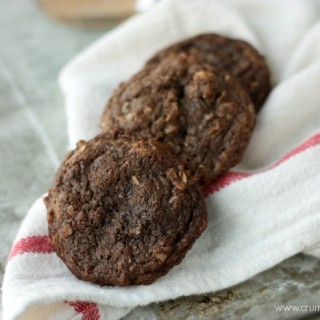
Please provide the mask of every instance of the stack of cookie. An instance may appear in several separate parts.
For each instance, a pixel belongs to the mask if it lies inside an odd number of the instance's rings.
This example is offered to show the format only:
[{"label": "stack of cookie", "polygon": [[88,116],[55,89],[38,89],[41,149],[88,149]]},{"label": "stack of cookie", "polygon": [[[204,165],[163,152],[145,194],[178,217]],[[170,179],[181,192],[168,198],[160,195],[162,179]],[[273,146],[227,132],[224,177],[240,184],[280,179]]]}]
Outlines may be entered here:
[{"label": "stack of cookie", "polygon": [[269,72],[264,60],[255,49],[245,42],[226,38],[213,34],[203,34],[176,44],[159,52],[146,63],[145,67],[127,82],[120,85],[109,101],[104,111],[101,122],[101,127],[104,132],[115,128],[123,128],[144,137],[153,137],[168,144],[174,154],[187,162],[192,173],[192,179],[204,184],[217,178],[239,162],[248,143],[255,123],[255,111],[259,110],[270,90]]},{"label": "stack of cookie", "polygon": [[207,226],[207,211],[201,189],[203,185],[215,180],[240,161],[250,138],[255,122],[255,115],[262,105],[270,90],[269,72],[264,60],[255,49],[243,41],[230,39],[213,34],[203,34],[176,44],[159,52],[147,62],[143,69],[118,87],[106,105],[101,121],[102,133],[88,142],[80,141],[75,150],[69,153],[56,174],[54,184],[45,200],[48,210],[49,234],[54,248],[58,255],[78,278],[102,285],[116,285],[149,284],[178,264]]}]

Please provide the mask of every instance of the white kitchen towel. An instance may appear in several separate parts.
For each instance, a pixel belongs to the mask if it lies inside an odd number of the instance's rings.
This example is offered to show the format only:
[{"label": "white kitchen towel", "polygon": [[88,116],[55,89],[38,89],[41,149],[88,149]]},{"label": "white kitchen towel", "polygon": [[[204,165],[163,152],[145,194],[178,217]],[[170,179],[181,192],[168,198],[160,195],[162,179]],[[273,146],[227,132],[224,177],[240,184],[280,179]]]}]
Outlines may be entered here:
[{"label": "white kitchen towel", "polygon": [[126,288],[102,287],[76,279],[56,255],[51,246],[47,231],[46,212],[42,199],[38,200],[29,211],[22,225],[9,257],[3,285],[4,320],[21,319],[64,319],[105,320],[118,319],[136,306],[183,296],[215,291],[237,284],[297,253],[303,251],[320,257],[320,33],[320,6],[318,0],[271,0],[267,1],[253,0],[162,0],[155,8],[148,12],[135,17],[105,36],[72,61],[62,72],[60,82],[65,95],[69,130],[70,146],[74,146],[77,140],[90,138],[99,132],[98,124],[105,102],[121,80],[125,80],[142,66],[146,59],[159,49],[178,40],[204,32],[215,32],[247,40],[265,54],[273,76],[273,90],[258,116],[255,131],[242,162],[214,184],[210,184],[205,190],[209,216],[209,226],[181,264],[149,286],[135,286]]}]

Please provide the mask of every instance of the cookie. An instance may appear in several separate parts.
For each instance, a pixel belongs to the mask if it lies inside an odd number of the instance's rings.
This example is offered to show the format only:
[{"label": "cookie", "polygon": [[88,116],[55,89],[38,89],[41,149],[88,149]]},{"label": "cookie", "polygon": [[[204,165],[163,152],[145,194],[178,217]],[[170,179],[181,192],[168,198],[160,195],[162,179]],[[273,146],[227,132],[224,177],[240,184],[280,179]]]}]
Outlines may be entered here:
[{"label": "cookie", "polygon": [[265,60],[250,44],[244,41],[225,37],[215,34],[201,34],[173,45],[159,52],[147,62],[147,66],[157,64],[163,59],[169,56],[175,55],[181,52],[194,55],[201,61],[212,65],[219,70],[225,71],[235,76],[247,91],[255,106],[257,111],[261,108],[271,89],[270,80],[270,73]]},{"label": "cookie", "polygon": [[144,137],[153,137],[169,145],[174,154],[186,161],[191,171],[192,179],[204,184],[219,177],[240,161],[250,138],[255,122],[255,110],[250,98],[245,91],[232,76],[224,72],[216,72],[212,66],[200,63],[195,57],[183,53],[178,55],[164,59],[161,63],[150,68],[147,67],[132,77],[128,82],[122,83],[112,96],[106,106],[101,121],[101,130],[106,131],[117,128],[122,128]]},{"label": "cookie", "polygon": [[69,153],[56,174],[53,186],[45,199],[48,212],[49,237],[57,254],[65,263],[73,274],[80,279],[103,285],[115,285],[119,286],[149,284],[168,272],[173,266],[179,264],[193,244],[207,226],[207,211],[200,187],[188,182],[189,175],[184,164],[170,153],[167,147],[155,140],[138,138],[117,132],[100,134],[88,142],[80,141],[76,149]]}]

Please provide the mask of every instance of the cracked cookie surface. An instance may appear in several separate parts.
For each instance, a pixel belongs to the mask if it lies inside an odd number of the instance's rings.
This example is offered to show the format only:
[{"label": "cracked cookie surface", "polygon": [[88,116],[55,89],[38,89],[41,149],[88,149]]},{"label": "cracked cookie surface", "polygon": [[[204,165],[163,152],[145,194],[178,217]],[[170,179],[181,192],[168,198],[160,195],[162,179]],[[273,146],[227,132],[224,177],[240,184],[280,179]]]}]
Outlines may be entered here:
[{"label": "cracked cookie surface", "polygon": [[151,58],[146,65],[152,65],[160,63],[165,58],[178,54],[182,52],[196,56],[199,61],[210,64],[219,70],[228,72],[237,78],[237,79],[245,89],[251,98],[258,112],[271,89],[270,78],[270,73],[264,58],[259,52],[248,43],[242,40],[229,38],[214,34],[202,34],[197,36],[190,38],[172,45],[160,51]]},{"label": "cracked cookie surface", "polygon": [[175,155],[186,161],[191,171],[192,179],[201,183],[205,184],[217,178],[239,162],[249,141],[255,122],[255,112],[253,104],[245,91],[232,76],[224,72],[217,72],[211,65],[200,63],[197,58],[183,53],[163,60],[158,66],[145,68],[126,82],[121,84],[113,94],[106,106],[101,121],[101,130],[106,131],[116,128],[121,128],[144,137],[153,137],[167,144]]},{"label": "cracked cookie surface", "polygon": [[102,133],[88,142],[80,141],[75,150],[69,153],[56,174],[53,185],[44,201],[48,210],[48,220],[49,234],[53,246],[58,256],[63,260],[74,275],[81,279],[102,285],[116,285],[121,286],[137,284],[148,284],[165,274],[175,265],[179,264],[193,244],[207,226],[207,211],[202,193],[198,185],[190,184],[188,172],[184,164],[169,152],[166,146],[156,140],[137,138],[115,131],[108,133]]}]

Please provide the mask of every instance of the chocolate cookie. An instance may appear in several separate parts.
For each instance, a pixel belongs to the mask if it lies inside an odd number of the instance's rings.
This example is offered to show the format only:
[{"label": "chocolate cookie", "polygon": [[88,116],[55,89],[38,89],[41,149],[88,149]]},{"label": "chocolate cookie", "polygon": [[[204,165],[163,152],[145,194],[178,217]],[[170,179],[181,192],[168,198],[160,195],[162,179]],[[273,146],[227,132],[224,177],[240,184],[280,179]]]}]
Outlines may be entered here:
[{"label": "chocolate cookie", "polygon": [[81,279],[102,285],[116,285],[121,286],[137,284],[148,284],[165,274],[175,265],[179,264],[193,244],[207,226],[207,212],[202,192],[198,186],[190,184],[188,172],[183,163],[171,154],[163,144],[152,139],[137,138],[118,132],[100,134],[88,142],[80,141],[75,150],[69,153],[56,174],[53,186],[45,200],[48,211],[49,236],[57,255],[63,260],[74,275]]},{"label": "chocolate cookie", "polygon": [[202,34],[175,44],[159,52],[147,62],[147,66],[157,64],[163,59],[169,56],[175,55],[181,52],[195,55],[200,61],[208,63],[212,65],[219,70],[225,71],[235,76],[247,91],[252,100],[255,105],[257,111],[259,110],[271,90],[270,79],[270,74],[265,60],[251,45],[244,41],[225,37],[214,34]]},{"label": "chocolate cookie", "polygon": [[151,68],[145,68],[134,76],[127,83],[122,83],[112,96],[105,108],[101,122],[101,130],[107,130],[118,128],[123,128],[144,137],[153,137],[169,145],[173,153],[186,161],[192,173],[192,179],[204,184],[218,177],[239,162],[248,143],[255,123],[255,112],[253,104],[245,91],[232,76],[224,72],[217,73],[210,65],[199,63],[195,57],[184,54],[179,55],[165,59],[159,64]]}]

